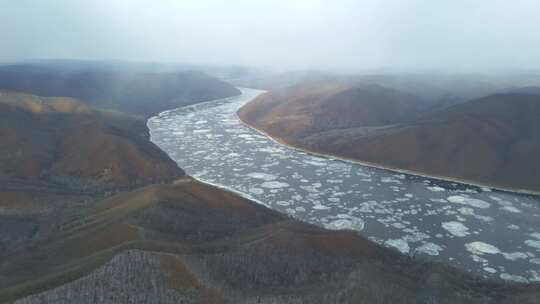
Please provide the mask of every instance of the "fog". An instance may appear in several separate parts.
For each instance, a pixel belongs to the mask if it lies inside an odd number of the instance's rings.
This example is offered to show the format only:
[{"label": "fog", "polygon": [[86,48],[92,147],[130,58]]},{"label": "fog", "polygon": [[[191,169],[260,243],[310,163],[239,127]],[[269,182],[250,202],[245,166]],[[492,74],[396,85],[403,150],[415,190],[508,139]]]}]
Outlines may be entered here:
[{"label": "fog", "polygon": [[236,0],[221,1],[201,0],[113,0],[74,1],[70,0],[1,0],[0,15],[0,35],[2,42],[0,61],[5,62],[38,59],[95,59],[161,62],[250,65],[286,69],[312,68],[351,70],[382,69],[440,69],[463,70],[488,69],[536,69],[540,67],[540,21],[537,0],[454,0],[450,1],[412,0]]}]

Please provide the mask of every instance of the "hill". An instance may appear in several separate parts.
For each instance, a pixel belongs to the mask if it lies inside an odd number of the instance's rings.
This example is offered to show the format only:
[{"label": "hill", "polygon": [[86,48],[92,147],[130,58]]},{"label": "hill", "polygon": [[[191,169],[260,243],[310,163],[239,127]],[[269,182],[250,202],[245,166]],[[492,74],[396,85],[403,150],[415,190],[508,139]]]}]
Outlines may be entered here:
[{"label": "hill", "polygon": [[444,266],[414,260],[379,246],[350,231],[329,231],[296,221],[228,192],[185,178],[170,185],[149,186],[132,192],[118,194],[81,210],[71,218],[65,218],[51,230],[46,238],[35,241],[28,251],[7,257],[0,268],[3,277],[0,281],[0,300],[4,302],[19,299],[14,303],[92,303],[96,302],[175,303],[336,303],[423,303],[431,301],[442,303],[515,303],[533,303],[540,292],[537,286],[504,285],[482,281]]},{"label": "hill", "polygon": [[165,153],[148,141],[148,132],[144,120],[123,114],[98,110],[72,98],[47,98],[32,95],[0,91],[0,177],[29,181],[38,179],[41,184],[46,181],[62,185],[67,189],[88,189],[92,187],[105,189],[122,188],[131,188],[151,183],[174,180],[184,174]]},{"label": "hill", "polygon": [[239,110],[239,115],[244,121],[280,138],[297,139],[327,130],[377,126],[382,125],[394,124],[414,119],[424,105],[415,96],[377,85],[348,85],[332,83],[320,83],[316,82],[292,87],[267,93],[262,95],[246,105]]},{"label": "hill", "polygon": [[[340,95],[308,91],[315,95],[305,94],[305,102],[295,94],[288,93],[275,100],[275,93],[265,94],[240,109],[238,116],[247,123],[291,145],[316,152],[338,156],[376,165],[504,188],[540,192],[539,166],[536,157],[540,151],[540,98],[536,95],[513,93],[492,95],[452,106],[433,112],[429,109],[419,111],[413,100],[409,107],[387,106],[390,115],[378,119],[377,110],[389,104],[387,95],[371,96],[371,104],[361,97],[356,97],[355,102],[344,108]],[[300,104],[314,104],[314,108],[300,110]],[[330,125],[326,120],[339,121],[342,116],[344,121]],[[404,115],[392,119],[394,110]],[[317,101],[323,99],[323,105]],[[369,113],[368,118],[363,113]]]},{"label": "hill", "polygon": [[239,95],[240,91],[229,84],[200,72],[170,69],[155,69],[150,66],[130,64],[123,64],[76,62],[38,62],[31,63],[0,66],[0,89],[14,91],[24,92],[36,95],[50,97],[63,96],[75,98],[93,106],[146,116],[147,117],[165,110],[199,102]]}]

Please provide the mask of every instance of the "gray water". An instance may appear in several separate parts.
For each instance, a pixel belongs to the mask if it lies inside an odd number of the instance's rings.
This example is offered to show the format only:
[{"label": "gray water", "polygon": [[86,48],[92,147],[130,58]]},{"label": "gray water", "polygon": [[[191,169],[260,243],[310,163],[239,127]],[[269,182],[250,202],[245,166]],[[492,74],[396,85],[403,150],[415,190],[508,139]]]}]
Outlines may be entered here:
[{"label": "gray water", "polygon": [[148,121],[152,141],[164,150],[189,174],[201,180],[237,191],[271,208],[305,221],[331,229],[353,229],[372,240],[410,255],[420,256],[450,264],[486,277],[517,281],[540,282],[540,198],[531,196],[505,192],[373,168],[334,159],[315,156],[281,145],[243,125],[236,116],[237,110],[263,91],[242,88],[243,95],[166,111]]}]

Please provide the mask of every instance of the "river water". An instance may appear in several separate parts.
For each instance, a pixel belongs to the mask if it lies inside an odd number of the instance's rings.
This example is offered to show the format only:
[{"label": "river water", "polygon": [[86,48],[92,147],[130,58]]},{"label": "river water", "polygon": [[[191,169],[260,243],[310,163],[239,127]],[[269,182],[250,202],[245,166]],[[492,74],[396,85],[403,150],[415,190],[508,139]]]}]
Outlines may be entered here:
[{"label": "river water", "polygon": [[517,281],[540,282],[540,197],[505,192],[373,168],[330,158],[315,156],[281,145],[242,124],[236,115],[237,110],[263,91],[242,88],[242,95],[166,111],[148,120],[152,141],[161,148],[189,174],[203,181],[234,190],[271,208],[305,221],[331,229],[353,229],[372,240],[407,254],[444,262],[485,277]]}]

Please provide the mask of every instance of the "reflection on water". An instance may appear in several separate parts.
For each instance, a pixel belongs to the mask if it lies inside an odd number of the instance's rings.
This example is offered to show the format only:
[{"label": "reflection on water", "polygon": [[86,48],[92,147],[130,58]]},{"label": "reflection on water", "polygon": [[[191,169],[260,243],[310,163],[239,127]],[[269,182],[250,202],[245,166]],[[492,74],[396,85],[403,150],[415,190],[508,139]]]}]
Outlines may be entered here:
[{"label": "reflection on water", "polygon": [[243,95],[168,111],[150,119],[148,123],[153,141],[165,151],[189,174],[202,180],[238,191],[269,207],[291,215],[299,219],[331,229],[353,229],[372,240],[411,255],[418,255],[449,263],[485,276],[520,281],[540,281],[540,198],[508,193],[372,168],[333,159],[313,156],[281,145],[243,125],[235,114],[238,108],[262,92],[257,90],[243,89]]}]

